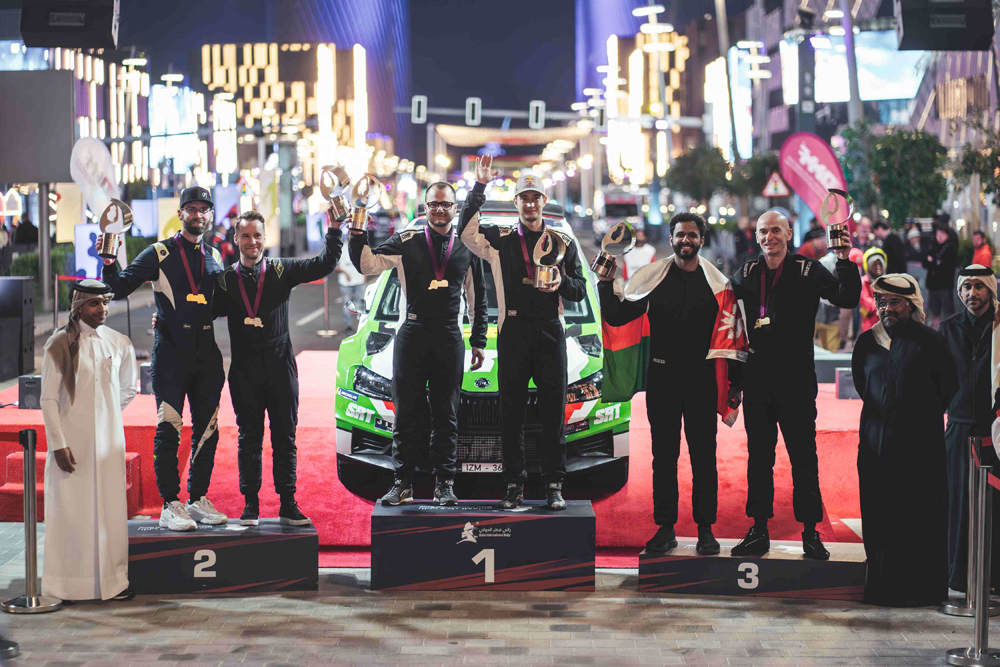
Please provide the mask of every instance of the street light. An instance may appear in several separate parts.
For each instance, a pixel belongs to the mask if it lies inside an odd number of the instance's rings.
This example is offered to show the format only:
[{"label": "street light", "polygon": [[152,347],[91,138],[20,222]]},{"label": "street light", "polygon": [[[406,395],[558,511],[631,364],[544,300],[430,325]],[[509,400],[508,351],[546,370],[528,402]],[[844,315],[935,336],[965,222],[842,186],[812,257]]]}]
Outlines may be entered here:
[{"label": "street light", "polygon": [[667,23],[645,23],[640,26],[640,32],[644,34],[659,34],[674,32],[674,25]]},{"label": "street light", "polygon": [[640,17],[653,15],[661,13],[665,11],[665,7],[662,5],[650,5],[634,8],[632,11],[633,16]]}]

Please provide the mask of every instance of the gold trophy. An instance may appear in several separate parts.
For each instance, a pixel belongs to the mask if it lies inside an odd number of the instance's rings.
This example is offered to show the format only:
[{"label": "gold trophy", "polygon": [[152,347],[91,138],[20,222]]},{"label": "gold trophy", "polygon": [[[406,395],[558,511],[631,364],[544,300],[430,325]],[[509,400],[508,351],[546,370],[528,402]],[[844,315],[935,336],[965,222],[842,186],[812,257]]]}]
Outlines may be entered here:
[{"label": "gold trophy", "polygon": [[384,188],[376,176],[368,173],[353,186],[351,197],[354,208],[349,226],[351,230],[365,231],[368,220],[368,211],[378,207]]},{"label": "gold trophy", "polygon": [[351,204],[347,195],[350,190],[350,180],[346,170],[338,166],[326,166],[321,169],[320,188],[322,196],[329,202],[328,215],[331,223],[343,223],[351,214]]},{"label": "gold trophy", "polygon": [[[110,259],[116,259],[118,255],[119,237],[125,235],[131,228],[133,221],[133,214],[129,206],[120,200],[112,198],[111,202],[103,212],[99,223],[102,234],[102,250],[99,257]],[[108,228],[120,224],[121,229],[109,233]]]},{"label": "gold trophy", "polygon": [[536,244],[533,253],[533,260],[535,267],[534,288],[540,288],[546,283],[554,281],[559,274],[558,266],[562,261],[565,255],[567,247],[565,242],[561,235],[547,228]]},{"label": "gold trophy", "polygon": [[612,274],[615,264],[615,258],[628,252],[635,246],[635,232],[631,224],[623,220],[610,228],[606,233],[602,241],[602,251],[594,260],[590,269],[597,274],[599,278],[607,278]]},{"label": "gold trophy", "polygon": [[[843,232],[849,232],[849,223],[855,212],[855,204],[853,198],[845,191],[839,189],[829,188],[828,194],[824,200],[821,210],[822,221],[827,231],[828,248],[832,251],[840,250],[851,247],[850,241],[843,238]],[[841,222],[830,222],[830,218],[840,210],[840,204],[838,196],[844,199],[848,208],[847,217]]]}]

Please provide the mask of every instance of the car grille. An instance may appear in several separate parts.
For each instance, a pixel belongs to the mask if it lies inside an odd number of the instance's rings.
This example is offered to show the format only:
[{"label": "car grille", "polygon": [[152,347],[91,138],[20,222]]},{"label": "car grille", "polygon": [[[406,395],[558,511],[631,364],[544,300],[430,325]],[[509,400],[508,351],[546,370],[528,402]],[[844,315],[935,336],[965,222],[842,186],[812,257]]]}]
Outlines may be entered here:
[{"label": "car grille", "polygon": [[[478,394],[463,392],[460,397],[460,401],[458,418],[460,431],[469,428],[483,428],[500,429],[500,400],[498,394]],[[537,393],[530,389],[525,416],[525,428],[531,428],[540,426]]]}]

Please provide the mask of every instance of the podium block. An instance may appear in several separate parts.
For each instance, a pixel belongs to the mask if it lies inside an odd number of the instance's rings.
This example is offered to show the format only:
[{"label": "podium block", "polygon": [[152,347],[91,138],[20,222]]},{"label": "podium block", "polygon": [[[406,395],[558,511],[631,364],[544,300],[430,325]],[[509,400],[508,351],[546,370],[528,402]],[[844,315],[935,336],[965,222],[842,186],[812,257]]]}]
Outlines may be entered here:
[{"label": "podium block", "polygon": [[196,531],[178,532],[159,527],[156,520],[129,521],[129,581],[134,590],[141,594],[223,593],[291,590],[316,590],[318,585],[318,534],[313,526],[296,527],[281,525],[277,519],[261,519],[258,527],[240,526],[238,519],[230,519],[228,523],[215,526],[198,524]]},{"label": "podium block", "polygon": [[494,510],[491,503],[463,502],[454,507],[440,507],[432,503],[415,503],[393,507],[377,504],[372,514],[372,546],[371,589],[379,590],[594,591],[596,517],[589,501],[568,501],[566,510],[556,512],[546,509],[542,501],[530,501],[513,511]]},{"label": "podium block", "polygon": [[834,543],[825,545],[831,553],[830,561],[807,560],[802,553],[801,542],[771,541],[771,551],[760,557],[732,557],[729,552],[737,540],[719,540],[723,547],[718,556],[700,556],[695,553],[696,539],[678,539],[679,546],[665,554],[641,553],[639,563],[639,590],[643,592],[699,595],[759,596],[810,599],[862,600],[866,568],[863,544]]}]

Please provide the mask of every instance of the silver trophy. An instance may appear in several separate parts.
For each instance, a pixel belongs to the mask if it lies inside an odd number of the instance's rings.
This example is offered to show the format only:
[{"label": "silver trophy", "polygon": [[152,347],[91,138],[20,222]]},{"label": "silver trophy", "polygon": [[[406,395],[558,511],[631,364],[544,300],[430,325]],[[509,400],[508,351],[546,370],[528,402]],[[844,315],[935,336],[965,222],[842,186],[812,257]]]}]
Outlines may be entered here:
[{"label": "silver trophy", "polygon": [[[821,218],[827,232],[828,249],[832,251],[840,250],[851,247],[850,241],[844,239],[844,233],[849,231],[849,223],[855,212],[855,202],[848,192],[839,189],[829,188],[828,194],[824,200],[821,211]],[[847,217],[841,222],[830,222],[830,218],[839,211],[840,207],[838,196],[844,199],[848,208]]]},{"label": "silver trophy", "polygon": [[533,253],[533,260],[535,267],[534,288],[540,288],[546,283],[554,281],[559,274],[558,266],[566,255],[566,243],[561,235],[549,229],[546,230],[536,244]]},{"label": "silver trophy", "polygon": [[[100,228],[102,232],[102,249],[100,256],[107,259],[114,259],[118,257],[119,237],[125,235],[131,228],[133,221],[133,214],[129,206],[120,200],[112,198],[110,203],[103,212],[100,221]],[[109,233],[108,229],[117,225],[121,228]]]},{"label": "silver trophy", "polygon": [[349,227],[352,230],[365,231],[367,226],[369,210],[375,209],[379,204],[384,187],[375,175],[366,174],[353,186],[351,198],[354,208]]},{"label": "silver trophy", "polygon": [[630,251],[635,245],[635,232],[631,224],[625,221],[621,221],[611,227],[606,233],[602,241],[602,251],[595,258],[590,269],[597,274],[599,278],[607,278],[611,276],[614,270],[616,257],[621,256]]},{"label": "silver trophy", "polygon": [[322,196],[329,202],[328,214],[331,223],[343,223],[351,214],[351,204],[347,195],[350,191],[350,177],[342,167],[324,166],[320,178],[320,188]]}]

